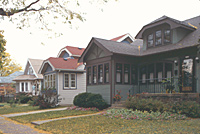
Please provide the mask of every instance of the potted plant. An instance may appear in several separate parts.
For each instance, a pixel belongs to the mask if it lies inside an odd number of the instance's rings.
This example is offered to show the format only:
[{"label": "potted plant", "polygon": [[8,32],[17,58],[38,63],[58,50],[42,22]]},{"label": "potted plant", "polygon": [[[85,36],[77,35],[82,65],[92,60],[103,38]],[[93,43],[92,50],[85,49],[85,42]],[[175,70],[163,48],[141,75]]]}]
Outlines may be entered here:
[{"label": "potted plant", "polygon": [[121,94],[121,89],[119,92],[117,89],[117,94],[113,95],[113,101],[118,103],[121,99],[123,97],[119,94]]}]

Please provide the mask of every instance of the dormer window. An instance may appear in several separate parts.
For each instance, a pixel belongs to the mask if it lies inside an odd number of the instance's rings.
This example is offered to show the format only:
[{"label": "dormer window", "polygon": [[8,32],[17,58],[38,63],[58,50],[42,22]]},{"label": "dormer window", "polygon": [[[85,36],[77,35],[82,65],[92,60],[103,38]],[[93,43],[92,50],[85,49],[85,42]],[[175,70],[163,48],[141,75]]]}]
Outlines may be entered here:
[{"label": "dormer window", "polygon": [[165,29],[167,30],[164,30],[164,44],[169,44],[171,41],[171,31],[169,29]]},{"label": "dormer window", "polygon": [[162,34],[161,30],[159,30],[155,32],[155,46],[161,45],[162,43],[162,36],[161,32]]},{"label": "dormer window", "polygon": [[153,32],[152,34],[148,35],[148,47],[152,47],[154,43],[153,38],[154,40],[153,36]]},{"label": "dormer window", "polygon": [[155,32],[149,34],[148,36],[147,34],[147,45],[148,49],[150,47],[154,47],[162,45],[170,44],[171,42],[171,30],[169,29],[161,29],[154,31]]}]

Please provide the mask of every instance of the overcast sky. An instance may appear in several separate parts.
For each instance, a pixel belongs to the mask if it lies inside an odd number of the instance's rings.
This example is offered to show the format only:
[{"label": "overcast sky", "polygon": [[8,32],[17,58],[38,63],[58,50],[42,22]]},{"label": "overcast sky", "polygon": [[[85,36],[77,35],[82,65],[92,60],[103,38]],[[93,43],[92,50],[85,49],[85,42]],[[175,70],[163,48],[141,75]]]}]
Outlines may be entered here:
[{"label": "overcast sky", "polygon": [[[103,7],[103,12],[96,7],[85,7],[83,8],[87,14],[85,15],[86,21],[82,23],[78,23],[79,28],[66,28],[64,29],[62,25],[56,25],[55,27],[60,30],[63,34],[63,36],[55,38],[49,39],[47,35],[40,31],[37,31],[37,29],[26,29],[22,30],[16,29],[16,26],[12,24],[5,21],[1,23],[0,30],[5,30],[4,35],[7,42],[6,48],[8,53],[10,53],[12,58],[24,68],[26,64],[28,58],[39,59],[45,60],[49,57],[56,57],[60,49],[67,45],[72,46],[83,47],[87,47],[88,44],[92,37],[96,37],[106,39],[111,39],[118,36],[122,35],[126,33],[130,33],[134,37],[141,28],[148,23],[164,15],[168,16],[181,21],[198,16],[200,15],[200,0],[118,0],[118,2],[111,1],[107,5]],[[41,45],[42,41],[45,45]],[[30,34],[31,31],[34,34]]]}]

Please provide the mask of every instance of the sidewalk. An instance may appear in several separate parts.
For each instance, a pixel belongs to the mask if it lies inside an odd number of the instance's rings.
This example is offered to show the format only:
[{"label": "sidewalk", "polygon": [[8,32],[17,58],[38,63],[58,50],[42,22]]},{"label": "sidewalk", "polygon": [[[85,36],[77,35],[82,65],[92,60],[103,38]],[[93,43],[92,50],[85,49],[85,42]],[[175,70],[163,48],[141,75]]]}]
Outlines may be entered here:
[{"label": "sidewalk", "polygon": [[45,112],[54,111],[66,110],[66,108],[59,108],[55,109],[41,110],[33,111],[21,113],[15,113],[11,114],[13,113],[9,114],[5,114],[1,116],[5,117],[12,117],[25,115],[32,114],[41,113]]},{"label": "sidewalk", "polygon": [[41,124],[53,121],[61,120],[66,119],[76,118],[90,116],[99,115],[103,112],[97,112],[99,113],[90,114],[82,115],[72,116],[59,118],[53,119],[44,120],[40,121],[34,121],[30,123],[36,125],[41,125]]},{"label": "sidewalk", "polygon": [[28,126],[16,123],[12,121],[6,120],[5,118],[0,116],[0,128],[1,132],[5,133],[14,134],[44,134],[46,133],[41,133]]}]

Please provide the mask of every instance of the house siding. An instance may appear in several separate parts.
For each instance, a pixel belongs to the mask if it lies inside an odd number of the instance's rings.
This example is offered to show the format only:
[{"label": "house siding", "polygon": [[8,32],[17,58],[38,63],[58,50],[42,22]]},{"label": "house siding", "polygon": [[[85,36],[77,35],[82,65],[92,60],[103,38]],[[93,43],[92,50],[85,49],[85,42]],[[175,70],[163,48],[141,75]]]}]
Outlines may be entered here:
[{"label": "house siding", "polygon": [[76,87],[77,85],[76,89],[64,89],[64,75],[63,77],[64,73],[62,72],[61,71],[58,75],[58,92],[60,96],[59,97],[60,100],[61,98],[60,103],[61,105],[72,104],[73,104],[74,97],[80,93],[85,92],[86,92],[86,73],[76,73]]},{"label": "house siding", "polygon": [[121,94],[120,94],[122,97],[121,101],[122,100],[123,101],[127,99],[129,91],[131,95],[133,91],[133,86],[131,85],[115,85],[115,94],[117,94],[117,91],[121,91]]},{"label": "house siding", "polygon": [[87,86],[87,92],[97,94],[101,94],[104,100],[109,104],[111,104],[111,103],[110,99],[111,101],[110,95],[111,97],[110,90],[110,85],[90,85],[92,86]]}]

